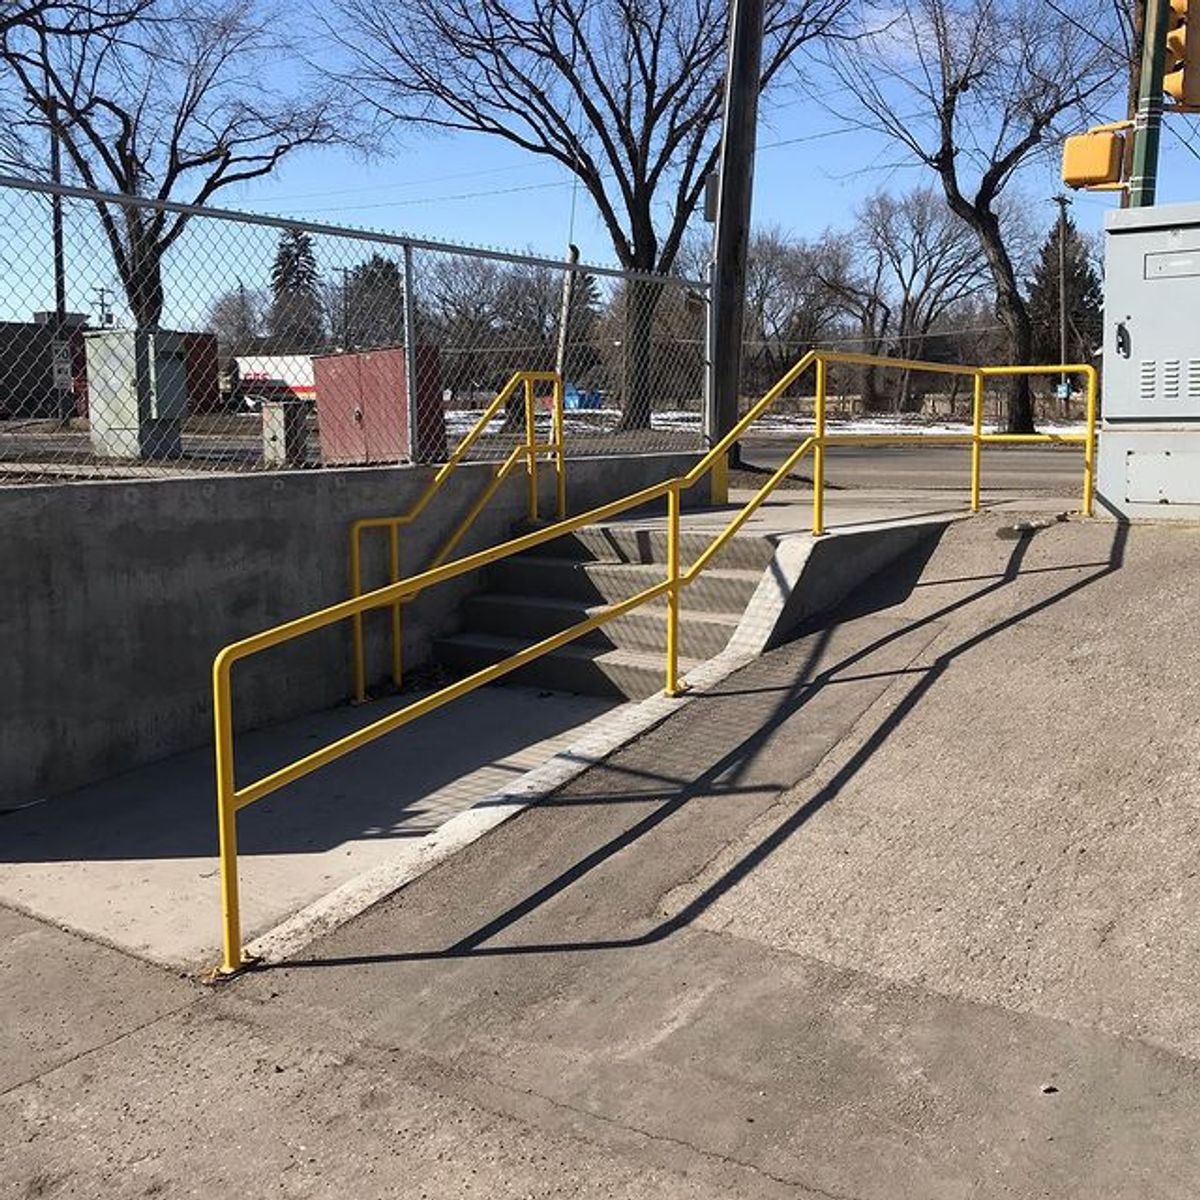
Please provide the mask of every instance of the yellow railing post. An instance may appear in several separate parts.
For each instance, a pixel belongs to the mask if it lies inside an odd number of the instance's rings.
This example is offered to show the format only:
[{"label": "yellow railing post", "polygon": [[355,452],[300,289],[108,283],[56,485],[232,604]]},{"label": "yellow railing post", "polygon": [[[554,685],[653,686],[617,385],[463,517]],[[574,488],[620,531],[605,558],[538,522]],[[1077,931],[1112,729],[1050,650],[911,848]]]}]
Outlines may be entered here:
[{"label": "yellow railing post", "polygon": [[[557,425],[560,516],[565,515],[565,450],[562,433],[562,380],[554,373],[517,371],[512,375],[427,483],[415,502],[405,514],[399,516],[362,518],[352,522],[350,534],[350,590],[353,598],[363,595],[362,534],[367,529],[387,529],[390,534],[389,556],[391,581],[396,581],[399,571],[399,529],[410,524],[421,514],[480,437],[484,436],[492,420],[522,385],[525,389],[527,437],[499,469],[504,478],[523,457],[528,467],[536,441],[529,418],[529,402],[535,382],[551,382],[555,385],[558,421]],[[363,617],[359,613],[352,619],[353,701],[362,704],[366,699],[366,673]],[[402,611],[404,600],[394,606],[391,618],[392,646],[392,678],[397,687],[402,686]],[[434,561],[435,565],[442,563],[462,538],[484,505],[479,502],[442,548]],[[483,495],[489,499],[502,478],[497,477]],[[531,481],[535,506],[536,502],[536,481]]]},{"label": "yellow railing post", "polygon": [[1083,496],[1082,509],[1084,516],[1093,516],[1094,500],[1096,437],[1095,429],[1097,414],[1098,386],[1098,376],[1094,367],[1089,366],[1084,374],[1087,380],[1086,401],[1086,430]]},{"label": "yellow railing post", "polygon": [[222,958],[219,974],[232,974],[243,966],[241,942],[234,761],[231,703],[231,663],[219,654],[213,667],[215,769],[217,790],[219,855],[222,916]]},{"label": "yellow railing post", "polygon": [[825,441],[826,363],[823,357],[817,356],[815,363],[815,397],[813,459],[813,508],[812,532],[816,537],[825,533],[823,505]]},{"label": "yellow railing post", "polygon": [[973,427],[971,450],[971,510],[978,513],[981,503],[981,465],[982,431],[985,378],[983,372],[976,372],[974,376],[972,417]]},{"label": "yellow railing post", "polygon": [[[356,613],[352,619],[353,698],[355,703],[360,704],[365,703],[365,663],[363,617],[362,613]],[[350,556],[351,593],[354,598],[362,595],[361,542],[362,528],[356,524],[351,529]]]},{"label": "yellow railing post", "polygon": [[565,400],[563,376],[556,375],[553,385],[553,430],[552,439],[555,445],[557,516],[559,520],[565,519],[566,515],[565,420],[564,412]]},{"label": "yellow railing post", "polygon": [[536,420],[534,386],[533,381],[527,377],[524,381],[524,392],[526,423],[526,453],[527,461],[529,518],[532,523],[538,521],[538,501]]},{"label": "yellow railing post", "polygon": [[[398,690],[402,685],[402,602],[398,599],[391,609],[392,669],[393,684]],[[400,577],[400,558],[399,525],[393,522],[389,528],[389,574],[391,583],[397,582]]]},{"label": "yellow railing post", "polygon": [[679,555],[681,495],[679,480],[668,491],[667,600],[666,671],[665,693],[670,697],[680,694],[678,675],[678,652],[680,608],[680,572]]}]

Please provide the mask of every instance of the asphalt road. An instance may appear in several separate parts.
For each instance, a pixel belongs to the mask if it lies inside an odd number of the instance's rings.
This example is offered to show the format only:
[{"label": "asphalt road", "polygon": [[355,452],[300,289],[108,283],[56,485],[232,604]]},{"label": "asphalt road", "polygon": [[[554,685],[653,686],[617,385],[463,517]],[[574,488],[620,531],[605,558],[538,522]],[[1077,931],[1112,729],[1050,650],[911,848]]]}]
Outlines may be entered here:
[{"label": "asphalt road", "polygon": [[[830,448],[826,458],[826,485],[850,488],[874,488],[890,490],[961,490],[969,487],[970,471],[969,449],[964,446],[930,446],[854,447]],[[1073,493],[1082,481],[1082,450],[1076,446],[1011,446],[985,448],[983,455],[983,487],[990,493],[1000,492],[1036,495],[1064,495]],[[794,439],[782,437],[747,438],[743,443],[743,459],[751,466],[772,469],[780,465],[794,446]],[[812,470],[807,461],[800,470],[807,476]]]}]

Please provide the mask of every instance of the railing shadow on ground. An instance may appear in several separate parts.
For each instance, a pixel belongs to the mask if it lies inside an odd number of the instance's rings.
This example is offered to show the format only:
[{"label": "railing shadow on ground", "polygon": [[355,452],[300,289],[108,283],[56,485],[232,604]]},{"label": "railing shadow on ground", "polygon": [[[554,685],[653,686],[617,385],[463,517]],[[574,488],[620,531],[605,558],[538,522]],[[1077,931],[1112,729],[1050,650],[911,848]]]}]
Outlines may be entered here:
[{"label": "railing shadow on ground", "polygon": [[[920,678],[827,783],[675,913],[647,931],[633,936],[492,946],[484,944],[511,927],[643,837],[698,797],[737,796],[740,782],[774,732],[827,686],[846,680],[844,673],[895,640],[938,623],[1010,586],[1023,574],[1022,565],[1037,529],[1020,532],[1003,570],[980,588],[878,638],[815,675],[811,673],[837,624],[885,607],[865,591],[837,613],[837,621],[819,629],[796,682],[787,688],[768,720],[690,782],[642,770],[628,773],[662,788],[631,792],[630,802],[663,801],[657,809],[568,866],[555,877],[466,936],[442,949],[297,959],[268,965],[266,969],[316,968],[627,949],[651,946],[686,928],[836,798],[892,736],[954,662],[979,645],[1069,599],[1122,568],[1129,534],[1128,524],[1115,525],[1108,558],[1101,563],[1065,564],[1060,570],[1096,568],[1091,573],[1026,606],[937,654],[930,666],[887,674],[920,674]],[[623,796],[565,796],[560,802],[568,806],[620,803]],[[560,800],[551,796],[543,805],[554,806]]]}]

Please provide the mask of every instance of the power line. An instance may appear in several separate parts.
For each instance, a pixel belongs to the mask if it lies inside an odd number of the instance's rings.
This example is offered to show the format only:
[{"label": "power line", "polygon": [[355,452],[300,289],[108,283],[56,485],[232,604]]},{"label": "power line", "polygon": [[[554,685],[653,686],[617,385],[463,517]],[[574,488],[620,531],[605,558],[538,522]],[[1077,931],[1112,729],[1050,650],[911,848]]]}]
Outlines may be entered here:
[{"label": "power line", "polygon": [[409,189],[462,179],[481,177],[527,170],[529,165],[524,163],[506,166],[445,174],[421,179],[369,184],[354,187],[303,193],[278,195],[268,199],[244,201],[249,205],[257,205],[360,194],[367,191],[385,191],[395,189]]},{"label": "power line", "polygon": [[1079,32],[1086,35],[1110,53],[1122,59],[1127,59],[1130,52],[1128,48],[1119,48],[1114,46],[1081,21],[1070,14],[1052,0],[1045,0],[1046,6]]},{"label": "power line", "polygon": [[[577,177],[573,173],[571,179],[543,182],[504,188],[488,189],[453,194],[406,198],[355,205],[314,205],[291,210],[293,215],[302,215],[306,212],[354,212],[440,203],[449,203],[545,190],[572,188],[576,186]],[[810,143],[855,132],[854,127],[833,129],[759,144],[759,151]],[[335,192],[309,194],[313,198],[323,195],[355,194],[370,187],[381,188],[406,185],[369,185],[361,189],[339,189]],[[290,197],[274,198],[248,202],[260,206],[279,204]],[[608,179],[613,177],[613,173],[605,172],[599,178]],[[489,172],[468,173],[457,177],[468,177]],[[521,168],[495,168],[496,172]],[[431,179],[422,182],[435,182]]]},{"label": "power line", "polygon": [[570,179],[496,189],[492,189],[454,194],[374,202],[360,205],[325,206],[321,205],[291,210],[293,214],[302,214],[307,211],[328,213],[385,209],[437,203],[446,203],[545,190],[567,188],[573,186]]},{"label": "power line", "polygon": [[1168,126],[1169,131],[1192,156],[1200,160],[1200,149],[1188,138],[1184,136],[1176,126]]}]

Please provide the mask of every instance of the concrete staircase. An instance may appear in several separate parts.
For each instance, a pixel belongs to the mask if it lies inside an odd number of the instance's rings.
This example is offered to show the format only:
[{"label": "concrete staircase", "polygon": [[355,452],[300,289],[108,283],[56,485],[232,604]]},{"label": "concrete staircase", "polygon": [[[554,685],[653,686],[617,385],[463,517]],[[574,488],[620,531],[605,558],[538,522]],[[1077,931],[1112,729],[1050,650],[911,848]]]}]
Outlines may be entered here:
[{"label": "concrete staircase", "polygon": [[[469,674],[584,619],[605,606],[664,579],[667,537],[664,528],[621,523],[589,528],[492,565],[487,571],[483,589],[463,604],[463,631],[435,643],[435,658],[455,675]],[[513,682],[584,694],[645,698],[663,688],[666,608],[664,599],[630,612],[506,677]],[[680,673],[718,654],[729,641],[775,550],[768,538],[740,536],[733,539],[710,566],[682,594]],[[685,567],[711,542],[711,533],[681,533],[681,563]]]}]

